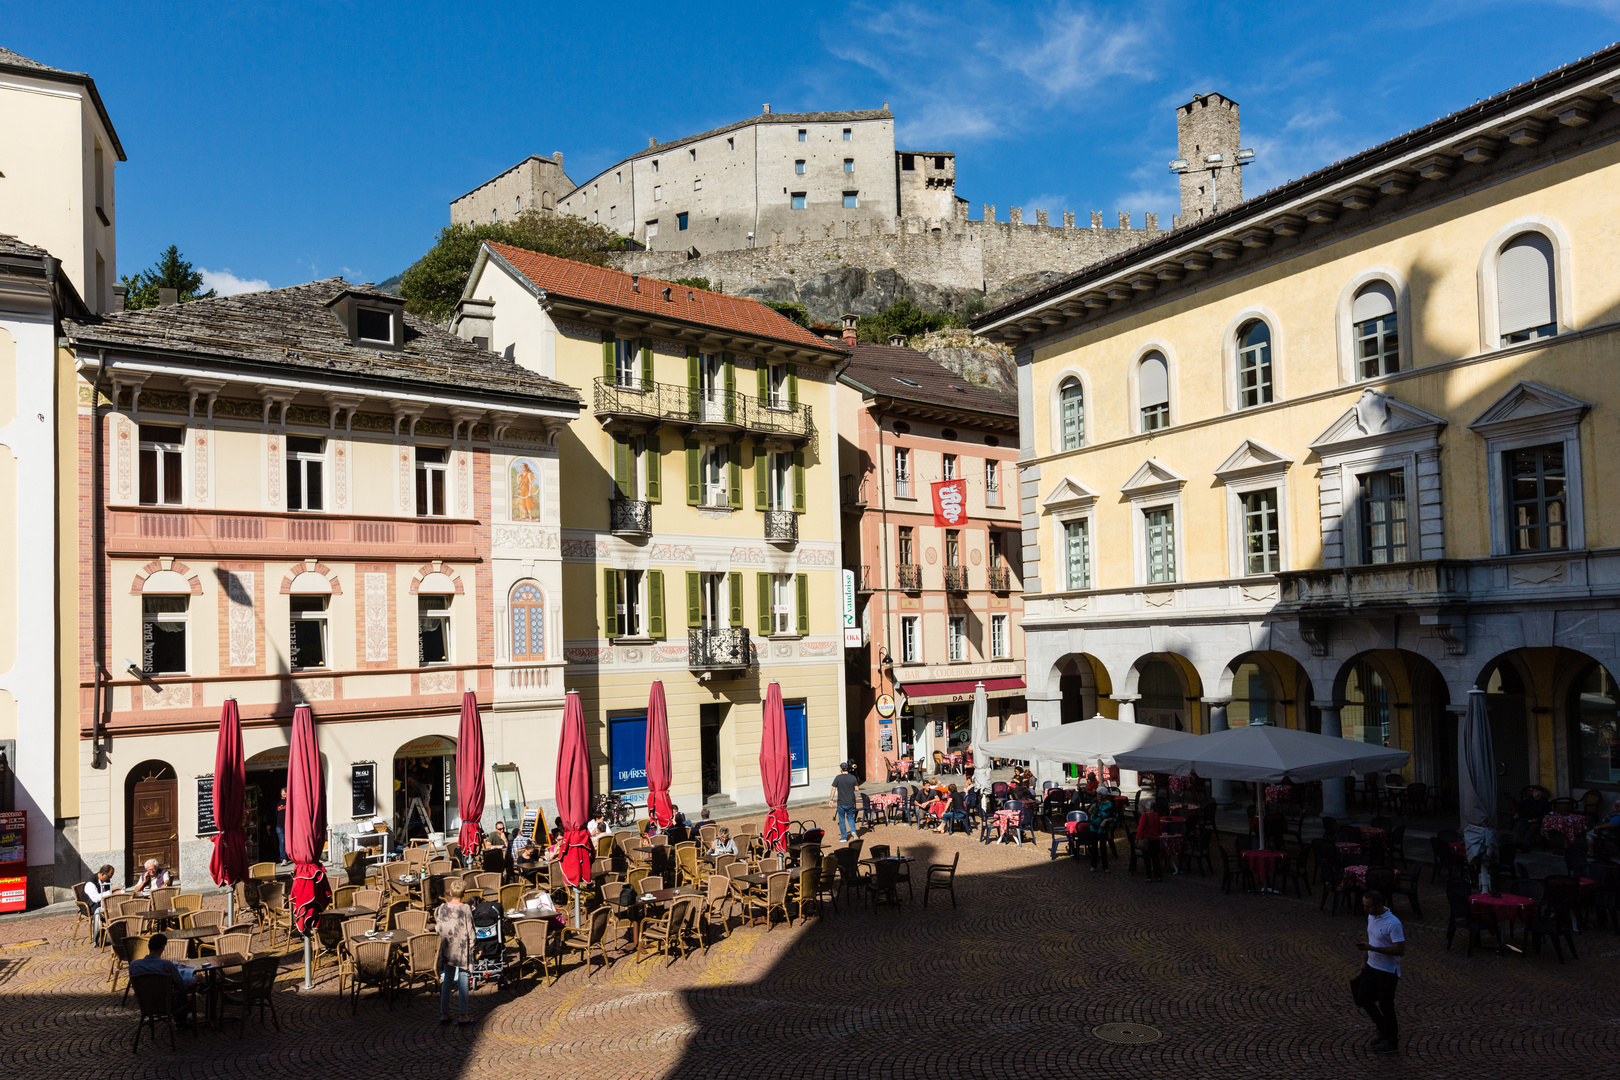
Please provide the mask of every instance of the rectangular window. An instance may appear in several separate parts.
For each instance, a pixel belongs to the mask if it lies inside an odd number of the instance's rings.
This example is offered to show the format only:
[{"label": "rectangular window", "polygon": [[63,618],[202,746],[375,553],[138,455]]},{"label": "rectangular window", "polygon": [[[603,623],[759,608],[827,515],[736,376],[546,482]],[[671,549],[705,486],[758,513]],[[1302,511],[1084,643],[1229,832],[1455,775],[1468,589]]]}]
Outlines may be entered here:
[{"label": "rectangular window", "polygon": [[638,343],[632,339],[616,338],[614,343],[615,379],[617,385],[633,389],[639,389],[641,382],[640,360]]},{"label": "rectangular window", "polygon": [[696,178],[694,181],[694,191],[701,191],[703,183],[702,178]]},{"label": "rectangular window", "polygon": [[357,336],[363,340],[386,342],[393,342],[393,317],[389,311],[365,308],[356,308],[356,316]]},{"label": "rectangular window", "polygon": [[1144,511],[1144,518],[1148,583],[1168,583],[1176,581],[1174,524],[1172,507],[1165,507]]},{"label": "rectangular window", "polygon": [[989,530],[987,534],[987,566],[993,570],[1002,566],[1003,550],[1003,543],[1002,534],[995,530]]},{"label": "rectangular window", "polygon": [[734,137],[728,137],[727,142],[728,151],[735,151],[735,141]]},{"label": "rectangular window", "polygon": [[804,159],[795,160],[795,173],[799,175],[805,174],[806,170],[806,163]]},{"label": "rectangular window", "polygon": [[616,173],[616,182],[622,184],[623,176],[621,171]]},{"label": "rectangular window", "polygon": [[420,447],[416,448],[416,516],[445,516],[447,512],[447,495],[448,449],[443,447]]},{"label": "rectangular window", "polygon": [[1064,522],[1065,563],[1067,574],[1067,589],[1072,590],[1090,589],[1089,574],[1089,522],[1084,520]]},{"label": "rectangular window", "polygon": [[911,154],[903,154],[901,157],[901,167],[902,171],[915,171],[915,156]]},{"label": "rectangular window", "polygon": [[328,667],[328,650],[327,621],[329,596],[322,594],[293,594],[289,598],[290,616],[289,660],[294,671]]},{"label": "rectangular window", "polygon": [[685,211],[677,214],[678,231],[685,231],[688,229],[689,215]]},{"label": "rectangular window", "polygon": [[699,576],[699,625],[705,629],[723,629],[728,627],[730,614],[728,573],[703,573]]},{"label": "rectangular window", "polygon": [[657,174],[660,170],[660,164],[658,159],[653,159],[651,162],[652,171]]},{"label": "rectangular window", "polygon": [[1396,314],[1391,313],[1383,316],[1358,323],[1355,328],[1359,378],[1366,379],[1391,374],[1399,370],[1399,343]]},{"label": "rectangular window", "polygon": [[715,444],[705,447],[702,457],[702,480],[704,499],[704,505],[715,507],[729,506],[728,447],[724,444]]},{"label": "rectangular window", "polygon": [[1004,659],[1010,657],[1008,627],[1008,615],[992,615],[990,628],[991,648],[991,655],[993,659]]},{"label": "rectangular window", "polygon": [[900,565],[905,566],[915,565],[914,550],[914,531],[912,526],[900,526],[898,530],[898,556]]},{"label": "rectangular window", "polygon": [[791,404],[791,394],[788,376],[788,364],[768,364],[767,372],[768,406],[772,408],[787,409]]},{"label": "rectangular window", "polygon": [[806,192],[795,192],[791,194],[791,209],[800,210],[806,209]]},{"label": "rectangular window", "polygon": [[807,129],[799,129],[797,133],[798,141],[802,143],[807,141]]},{"label": "rectangular window", "polygon": [[419,641],[419,664],[423,666],[446,664],[451,661],[451,596],[441,595],[418,595]]},{"label": "rectangular window", "polygon": [[143,637],[142,672],[147,675],[184,674],[188,668],[187,629],[187,610],[189,597],[184,595],[144,596],[142,601]]},{"label": "rectangular window", "polygon": [[1280,542],[1277,489],[1266,489],[1247,493],[1242,496],[1245,574],[1272,574],[1280,570]]},{"label": "rectangular window", "polygon": [[909,449],[904,447],[896,447],[894,453],[894,466],[895,492],[897,497],[911,498],[911,486]]},{"label": "rectangular window", "polygon": [[917,663],[920,659],[920,616],[902,616],[900,621],[901,627],[901,663]]},{"label": "rectangular window", "polygon": [[771,581],[771,633],[781,635],[785,635],[794,633],[795,619],[794,603],[795,597],[795,583],[793,575],[785,574],[774,574]]},{"label": "rectangular window", "polygon": [[945,163],[947,159],[943,156],[936,156],[934,160],[934,168],[937,170],[944,170],[946,166]]},{"label": "rectangular window", "polygon": [[1361,526],[1361,561],[1364,565],[1402,562],[1407,560],[1407,508],[1405,494],[1405,471],[1400,469],[1361,475],[1358,479]]},{"label": "rectangular window", "polygon": [[653,197],[654,201],[661,201],[661,185],[655,185],[653,192]]},{"label": "rectangular window", "polygon": [[948,453],[943,455],[943,471],[942,480],[949,481],[956,479],[957,467],[957,455]]},{"label": "rectangular window", "polygon": [[689,151],[689,161],[697,161],[697,156],[695,148],[691,148]]},{"label": "rectangular window", "polygon": [[842,137],[843,141],[852,141],[852,129],[846,128],[842,130]]},{"label": "rectangular window", "polygon": [[961,566],[960,553],[960,530],[945,530],[945,566],[955,568]]},{"label": "rectangular window", "polygon": [[616,573],[615,601],[616,605],[616,637],[637,637],[643,634],[641,593],[643,570],[621,570]]},{"label": "rectangular window", "polygon": [[1504,456],[1512,550],[1518,552],[1568,549],[1566,473],[1563,444],[1553,444],[1508,451]]},{"label": "rectangular window", "polygon": [[844,159],[843,164],[843,171],[846,173],[853,173],[854,169],[854,159]]},{"label": "rectangular window", "polygon": [[1141,411],[1142,417],[1142,431],[1147,432],[1163,429],[1168,426],[1168,419],[1169,413],[1168,402],[1160,402],[1155,404],[1144,406]]},{"label": "rectangular window", "polygon": [[324,506],[323,492],[325,439],[290,435],[287,439],[287,481],[288,509],[293,510],[322,510]]},{"label": "rectangular window", "polygon": [[767,491],[767,505],[770,510],[790,510],[793,503],[793,456],[791,452],[770,452],[768,460]]},{"label": "rectangular window", "polygon": [[181,505],[183,495],[182,474],[182,449],[184,438],[184,428],[150,424],[139,424],[140,447],[139,454],[139,497],[142,505]]},{"label": "rectangular window", "polygon": [[985,505],[998,507],[1002,505],[999,482],[999,463],[997,459],[985,459]]},{"label": "rectangular window", "polygon": [[646,222],[645,231],[646,240],[650,243],[658,234],[658,227],[659,223],[657,218]]},{"label": "rectangular window", "polygon": [[967,659],[966,622],[965,616],[955,615],[948,618],[948,657],[951,662],[959,662]]},{"label": "rectangular window", "polygon": [[859,208],[858,192],[843,192],[842,201],[843,208]]}]

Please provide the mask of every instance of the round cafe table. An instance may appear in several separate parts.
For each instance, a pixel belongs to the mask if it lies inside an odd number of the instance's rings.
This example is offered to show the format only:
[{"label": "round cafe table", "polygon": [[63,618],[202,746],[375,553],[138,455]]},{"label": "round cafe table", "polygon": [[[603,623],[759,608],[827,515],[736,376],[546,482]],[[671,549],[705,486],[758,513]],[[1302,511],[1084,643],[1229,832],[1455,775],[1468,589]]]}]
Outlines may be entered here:
[{"label": "round cafe table", "polygon": [[1525,896],[1505,893],[1494,897],[1488,894],[1474,894],[1469,897],[1470,906],[1475,916],[1483,918],[1488,917],[1498,923],[1518,920],[1528,925],[1536,904],[1533,899]]},{"label": "round cafe table", "polygon": [[1285,852],[1270,850],[1251,849],[1243,852],[1242,856],[1245,866],[1258,878],[1263,878],[1265,884],[1261,889],[1265,892],[1277,892],[1272,883],[1274,876],[1286,863],[1287,856]]},{"label": "round cafe table", "polygon": [[1541,831],[1544,836],[1560,833],[1564,834],[1568,840],[1573,841],[1587,830],[1588,825],[1586,817],[1581,814],[1562,814],[1550,813],[1544,816]]}]

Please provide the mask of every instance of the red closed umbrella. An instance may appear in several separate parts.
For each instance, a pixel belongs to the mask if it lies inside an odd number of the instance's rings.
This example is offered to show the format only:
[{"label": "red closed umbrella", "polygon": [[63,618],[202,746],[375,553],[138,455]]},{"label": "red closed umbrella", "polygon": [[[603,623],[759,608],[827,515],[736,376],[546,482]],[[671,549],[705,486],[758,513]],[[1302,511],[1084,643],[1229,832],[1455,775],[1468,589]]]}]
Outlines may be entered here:
[{"label": "red closed umbrella", "polygon": [[[565,847],[562,863],[563,876],[569,885],[576,886],[590,880],[592,850],[585,827],[590,809],[590,766],[582,704],[577,691],[569,691],[566,697],[560,735],[555,786],[555,793],[558,815],[561,820]],[[578,892],[576,888],[576,926],[579,922],[578,907]]]},{"label": "red closed umbrella", "polygon": [[308,705],[299,705],[295,710],[290,744],[286,825],[286,847],[295,867],[291,901],[294,926],[302,935],[312,933],[321,913],[330,903],[331,892],[321,858],[326,832],[326,812],[320,756],[313,715]]},{"label": "red closed umbrella", "polygon": [[769,847],[784,848],[789,821],[786,805],[791,785],[791,754],[788,742],[785,716],[779,684],[773,680],[768,686],[763,708],[763,726],[759,765],[764,796],[770,808],[762,839]]},{"label": "red closed umbrella", "polygon": [[668,828],[673,822],[673,806],[669,793],[672,771],[669,730],[664,690],[661,680],[655,680],[651,685],[646,731],[645,760],[649,814],[661,828]]},{"label": "red closed umbrella", "polygon": [[219,885],[229,887],[248,878],[248,862],[243,824],[245,788],[245,764],[238,707],[235,698],[227,698],[223,704],[217,741],[212,799],[214,819],[218,831],[214,837],[210,869],[213,880]]},{"label": "red closed umbrella", "polygon": [[459,796],[459,810],[462,823],[458,841],[463,857],[470,860],[477,851],[482,837],[481,820],[485,801],[483,731],[474,692],[469,690],[464,693],[458,735],[456,776]]}]

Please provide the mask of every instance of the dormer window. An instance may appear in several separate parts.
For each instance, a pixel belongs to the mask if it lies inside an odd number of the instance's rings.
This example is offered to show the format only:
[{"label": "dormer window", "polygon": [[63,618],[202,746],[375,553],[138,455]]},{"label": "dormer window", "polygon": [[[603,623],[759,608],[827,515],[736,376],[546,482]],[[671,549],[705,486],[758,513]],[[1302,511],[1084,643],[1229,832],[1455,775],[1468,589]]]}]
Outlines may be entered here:
[{"label": "dormer window", "polygon": [[360,340],[388,343],[393,342],[393,313],[383,310],[361,307],[356,307],[357,335]]}]

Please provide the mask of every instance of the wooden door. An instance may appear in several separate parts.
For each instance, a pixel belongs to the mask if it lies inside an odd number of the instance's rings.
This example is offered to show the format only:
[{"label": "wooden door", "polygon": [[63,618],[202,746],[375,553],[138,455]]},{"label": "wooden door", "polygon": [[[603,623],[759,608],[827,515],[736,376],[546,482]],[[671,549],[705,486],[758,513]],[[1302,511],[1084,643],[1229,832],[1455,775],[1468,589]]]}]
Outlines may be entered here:
[{"label": "wooden door", "polygon": [[155,858],[172,872],[178,872],[178,785],[172,769],[166,768],[143,770],[145,774],[132,785],[128,820],[131,824],[130,871],[135,875],[148,858]]}]

